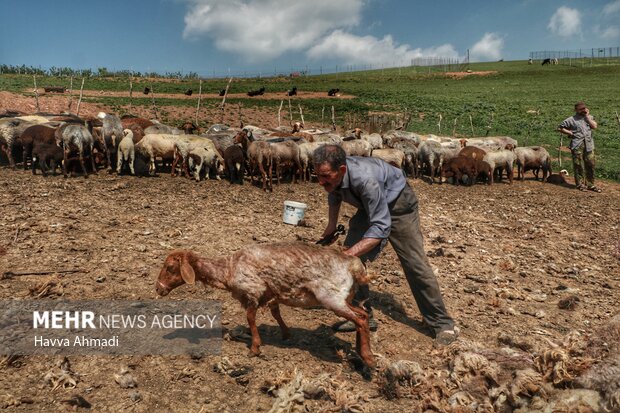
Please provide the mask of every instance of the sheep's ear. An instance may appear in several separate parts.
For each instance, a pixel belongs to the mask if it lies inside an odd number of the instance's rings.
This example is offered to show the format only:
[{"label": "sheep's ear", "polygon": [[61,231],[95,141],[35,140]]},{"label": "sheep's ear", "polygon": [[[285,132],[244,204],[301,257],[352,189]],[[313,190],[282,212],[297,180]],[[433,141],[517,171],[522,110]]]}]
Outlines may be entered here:
[{"label": "sheep's ear", "polygon": [[190,264],[188,258],[188,253],[186,253],[183,257],[182,262],[181,260],[180,270],[182,278],[187,284],[195,284],[195,274],[194,270]]}]

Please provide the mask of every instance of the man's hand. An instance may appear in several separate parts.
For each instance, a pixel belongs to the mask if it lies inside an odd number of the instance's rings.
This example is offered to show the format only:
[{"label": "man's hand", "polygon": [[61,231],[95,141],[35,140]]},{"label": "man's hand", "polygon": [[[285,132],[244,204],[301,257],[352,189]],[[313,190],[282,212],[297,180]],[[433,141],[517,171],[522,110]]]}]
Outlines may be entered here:
[{"label": "man's hand", "polygon": [[340,224],[333,231],[329,232],[327,230],[325,231],[323,236],[315,243],[324,246],[329,245],[336,241],[339,235],[343,235],[347,233],[346,232],[344,225]]}]

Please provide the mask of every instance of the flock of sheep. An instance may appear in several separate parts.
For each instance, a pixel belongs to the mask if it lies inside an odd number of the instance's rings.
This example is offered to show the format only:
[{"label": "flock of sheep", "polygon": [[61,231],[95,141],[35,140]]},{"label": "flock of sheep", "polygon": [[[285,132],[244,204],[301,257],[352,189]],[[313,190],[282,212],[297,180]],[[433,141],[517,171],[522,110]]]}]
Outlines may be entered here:
[{"label": "flock of sheep", "polygon": [[302,181],[309,180],[312,172],[312,159],[314,150],[324,144],[340,144],[348,155],[377,157],[403,170],[406,175],[415,178],[427,175],[431,183],[438,179],[440,183],[449,178],[457,185],[466,180],[470,185],[483,178],[489,184],[505,175],[512,184],[515,163],[521,180],[527,170],[533,170],[537,180],[542,170],[542,180],[557,183],[565,183],[563,175],[551,175],[551,163],[548,151],[540,146],[518,147],[516,140],[509,137],[494,137],[461,139],[393,130],[382,134],[374,133],[368,134],[357,128],[343,135],[324,129],[304,129],[299,121],[291,128],[268,129],[247,125],[242,129],[216,124],[203,133],[197,134],[198,130],[190,121],[177,128],[152,120],[130,116],[119,117],[113,114],[100,112],[95,118],[84,119],[71,114],[56,115],[44,114],[0,117],[0,143],[11,167],[15,168],[14,154],[21,148],[22,163],[25,170],[29,161],[33,174],[39,167],[44,175],[61,164],[65,177],[79,169],[85,177],[103,167],[120,174],[127,171],[133,175],[147,176],[155,174],[159,167],[155,160],[160,159],[162,166],[170,162],[173,177],[179,167],[182,174],[199,181],[203,178],[227,176],[231,183],[243,183],[246,173],[253,183],[255,174],[259,174],[263,190],[271,190],[273,177],[279,185],[284,174],[289,172],[294,183],[298,176]]}]

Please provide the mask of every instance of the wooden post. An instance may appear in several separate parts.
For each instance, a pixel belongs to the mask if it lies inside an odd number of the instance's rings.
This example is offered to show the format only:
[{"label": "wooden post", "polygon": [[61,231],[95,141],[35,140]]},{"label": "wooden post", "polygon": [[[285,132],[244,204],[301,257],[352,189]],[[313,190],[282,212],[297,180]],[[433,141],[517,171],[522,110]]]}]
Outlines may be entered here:
[{"label": "wooden post", "polygon": [[[485,136],[488,136],[492,128],[492,124],[494,120],[494,112],[491,112],[491,118],[489,124],[488,123],[487,128]],[[531,122],[530,124],[530,130],[531,128]]]},{"label": "wooden post", "polygon": [[233,79],[234,78],[230,77],[226,87],[222,102],[221,103],[220,108],[221,112],[220,119],[220,123],[223,123],[224,113],[225,103],[229,87]]},{"label": "wooden post", "polygon": [[473,125],[472,117],[470,113],[469,115],[470,123],[472,134],[472,139],[475,135]]},{"label": "wooden post", "polygon": [[333,104],[331,108],[332,122],[332,128],[335,132],[336,129],[335,116],[335,110]]},{"label": "wooden post", "polygon": [[441,127],[442,115],[440,112],[439,116],[438,129],[438,134],[441,134]]},{"label": "wooden post", "polygon": [[242,116],[241,104],[239,101],[238,106],[238,115],[241,129],[242,128],[244,127],[243,117]]},{"label": "wooden post", "polygon": [[452,136],[455,136],[455,134],[457,123],[458,117],[457,117],[454,119],[453,126]]},{"label": "wooden post", "polygon": [[620,125],[620,116],[616,110],[615,112],[616,117],[619,127]]},{"label": "wooden post", "polygon": [[562,157],[561,152],[563,144],[563,134],[560,134],[560,145],[558,149],[558,160],[559,166],[561,169],[562,165]]},{"label": "wooden post", "polygon": [[290,97],[288,98],[289,114],[290,125],[292,128],[293,120],[292,113],[292,109],[291,104]]},{"label": "wooden post", "polygon": [[281,103],[278,110],[278,127],[282,126],[281,125],[281,110],[283,106],[283,100],[281,100]]},{"label": "wooden post", "polygon": [[70,79],[70,84],[68,102],[68,109],[66,109],[70,112],[72,104],[72,100],[73,82],[73,76],[71,76]]},{"label": "wooden post", "polygon": [[202,79],[200,79],[199,84],[199,94],[196,111],[195,122],[195,124],[198,128],[198,118],[201,101],[201,95],[202,83]]},{"label": "wooden post", "polygon": [[82,78],[80,93],[79,97],[76,111],[76,115],[80,116],[79,115],[80,107],[82,98],[83,96],[83,90],[85,78]]},{"label": "wooden post", "polygon": [[323,127],[324,125],[324,113],[325,107],[323,104],[321,115],[321,123]]},{"label": "wooden post", "polygon": [[152,100],[152,109],[154,113],[155,119],[159,120],[158,115],[157,107],[156,106],[154,96],[154,89],[151,83],[150,87],[150,91]]},{"label": "wooden post", "polygon": [[300,104],[297,106],[299,107],[299,111],[301,120],[301,126],[304,127],[305,127],[304,124],[305,126],[304,119],[302,109]]},{"label": "wooden post", "polygon": [[34,88],[35,98],[36,102],[37,112],[40,112],[39,99],[38,90],[36,80],[36,75],[33,75],[34,83]]}]

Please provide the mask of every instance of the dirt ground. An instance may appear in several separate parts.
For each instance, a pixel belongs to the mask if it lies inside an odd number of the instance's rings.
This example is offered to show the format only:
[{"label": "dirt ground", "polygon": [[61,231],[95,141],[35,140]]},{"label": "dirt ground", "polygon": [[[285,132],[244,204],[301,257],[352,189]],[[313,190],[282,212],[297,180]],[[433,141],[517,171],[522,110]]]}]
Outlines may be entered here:
[{"label": "dirt ground", "polygon": [[[381,363],[371,379],[348,356],[354,347],[354,333],[334,333],[329,326],[339,320],[330,311],[282,308],[283,317],[292,328],[292,339],[282,342],[276,323],[265,310],[258,317],[263,343],[261,357],[248,357],[245,311],[226,291],[185,285],[172,292],[165,300],[212,298],[221,301],[224,339],[221,355],[198,358],[187,356],[69,356],[71,374],[77,383],[55,389],[44,380],[49,371],[59,371],[61,356],[16,356],[0,360],[0,406],[15,411],[72,411],[86,399],[93,411],[178,412],[312,411],[351,412],[422,411],[486,411],[487,389],[515,381],[519,369],[538,366],[547,390],[533,389],[519,395],[528,403],[536,398],[553,401],[555,391],[572,385],[567,377],[553,388],[550,374],[535,362],[554,343],[562,344],[571,331],[585,344],[608,326],[620,303],[620,248],[618,230],[620,222],[620,184],[600,181],[601,194],[532,181],[468,186],[434,185],[420,179],[409,181],[419,197],[421,224],[429,260],[438,278],[447,308],[463,331],[458,343],[446,349],[435,349],[429,331],[425,327],[391,246],[368,268],[374,275],[371,288],[379,330],[372,334],[372,349]],[[213,180],[198,182],[165,174],[150,179],[111,175],[103,171],[88,178],[44,177],[2,166],[0,170],[0,272],[80,270],[75,273],[18,276],[0,281],[0,299],[117,299],[138,300],[155,298],[154,281],[169,250],[186,247],[206,256],[227,255],[248,244],[282,241],[316,241],[327,222],[326,193],[315,183],[274,185],[273,194],[247,184],[240,186]],[[511,352],[493,381],[470,372],[476,380],[458,375],[455,359],[466,350],[485,349],[487,360],[507,346]],[[400,361],[418,362],[426,381],[406,379],[395,384],[386,379],[385,366]],[[285,199],[307,203],[304,227],[283,224],[282,210]],[[113,378],[123,367],[135,378],[137,388],[122,388]],[[355,210],[345,205],[340,222],[346,223]],[[574,306],[562,305],[568,299]]]}]

